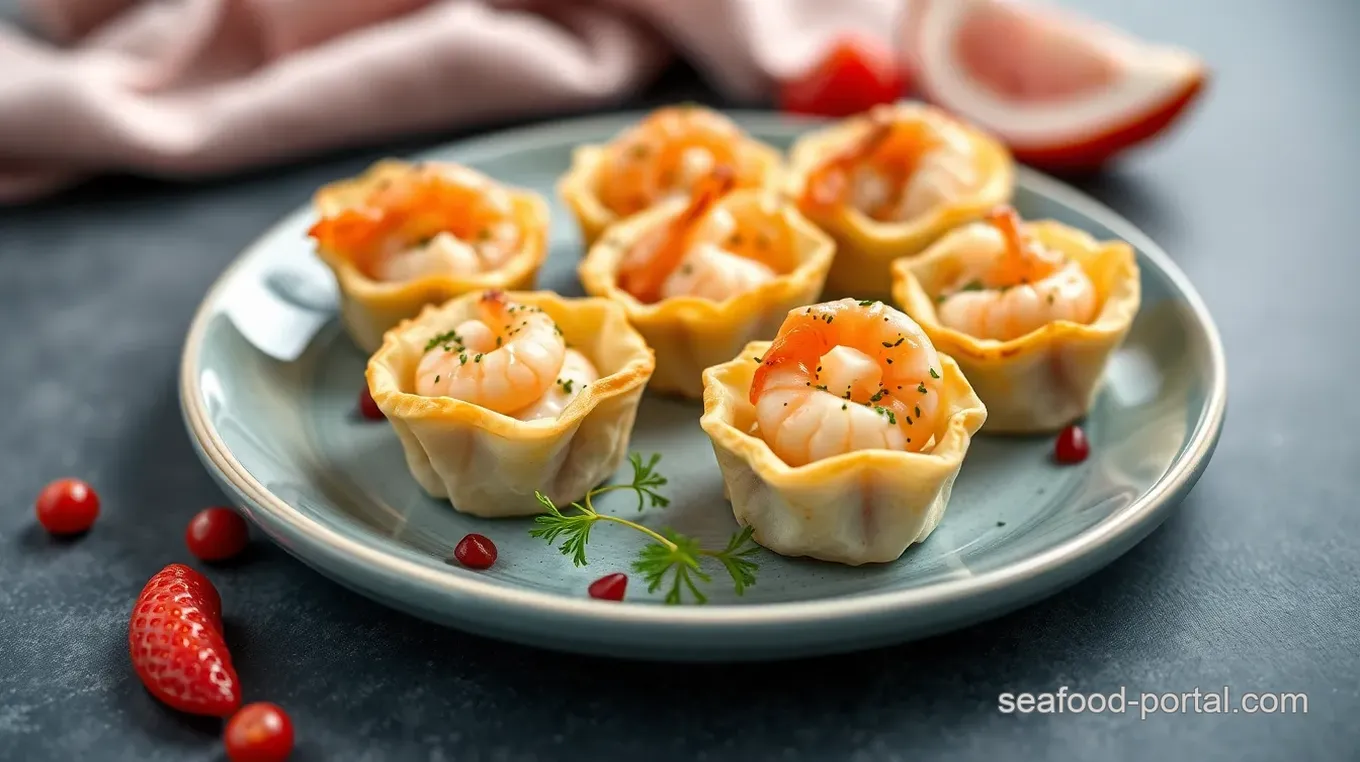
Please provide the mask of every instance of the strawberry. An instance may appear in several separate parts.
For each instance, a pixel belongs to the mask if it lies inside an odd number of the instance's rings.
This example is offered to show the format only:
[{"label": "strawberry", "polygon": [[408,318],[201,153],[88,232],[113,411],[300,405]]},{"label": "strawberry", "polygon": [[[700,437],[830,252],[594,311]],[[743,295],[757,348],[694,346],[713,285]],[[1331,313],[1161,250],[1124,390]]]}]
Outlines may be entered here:
[{"label": "strawberry", "polygon": [[146,688],[158,699],[175,709],[189,713],[224,717],[231,714],[241,703],[240,687],[222,632],[220,597],[213,585],[197,571],[181,564],[171,564],[152,577],[138,596],[129,625],[129,645],[133,667]]}]

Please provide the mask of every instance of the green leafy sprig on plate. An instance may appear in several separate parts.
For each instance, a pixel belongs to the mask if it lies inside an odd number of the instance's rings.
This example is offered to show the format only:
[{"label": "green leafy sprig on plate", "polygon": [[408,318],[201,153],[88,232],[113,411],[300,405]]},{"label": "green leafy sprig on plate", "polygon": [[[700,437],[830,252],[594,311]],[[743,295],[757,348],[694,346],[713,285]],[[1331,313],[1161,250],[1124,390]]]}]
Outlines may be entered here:
[{"label": "green leafy sprig on plate", "polygon": [[758,564],[749,557],[760,550],[751,538],[753,529],[747,527],[734,534],[723,549],[704,549],[696,540],[668,529],[658,532],[628,519],[599,513],[591,501],[603,493],[630,489],[637,494],[639,511],[652,507],[666,507],[670,501],[656,490],[668,484],[666,478],[655,470],[661,456],[655,453],[646,462],[635,452],[627,458],[633,470],[632,482],[601,486],[589,491],[582,501],[570,504],[565,512],[539,491],[534,494],[548,512],[536,517],[530,535],[552,543],[562,540],[557,550],[571,558],[575,566],[588,565],[586,550],[592,529],[598,522],[609,522],[632,528],[651,539],[640,551],[631,568],[643,576],[651,593],[666,586],[665,604],[682,604],[687,596],[701,604],[708,601],[699,585],[711,582],[711,576],[701,568],[704,559],[713,559],[730,575],[738,596],[755,583]]}]

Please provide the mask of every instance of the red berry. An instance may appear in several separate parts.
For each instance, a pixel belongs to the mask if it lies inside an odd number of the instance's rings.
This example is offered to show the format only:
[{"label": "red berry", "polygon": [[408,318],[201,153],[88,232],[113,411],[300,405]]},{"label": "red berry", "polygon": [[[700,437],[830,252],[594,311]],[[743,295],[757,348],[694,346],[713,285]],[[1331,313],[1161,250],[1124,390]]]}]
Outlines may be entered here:
[{"label": "red berry", "polygon": [[67,478],[54,481],[47,485],[38,496],[35,506],[38,521],[48,532],[58,535],[76,534],[89,530],[99,514],[100,502],[98,496],[90,485],[80,480]]},{"label": "red berry", "polygon": [[277,705],[267,702],[257,702],[245,706],[230,719],[224,732],[224,742],[228,759],[232,762],[282,762],[290,756],[294,742],[294,730],[289,716]]},{"label": "red berry", "polygon": [[248,528],[245,520],[233,509],[222,507],[206,508],[194,516],[187,527],[185,540],[190,552],[201,560],[208,561],[221,561],[239,554],[247,545],[249,538]]},{"label": "red berry", "polygon": [[189,713],[224,717],[236,710],[240,702],[240,688],[222,632],[220,597],[210,582],[198,572],[181,564],[170,564],[150,579],[137,598],[129,624],[129,649],[134,670],[148,690],[157,698],[173,708]]},{"label": "red berry", "polygon": [[373,398],[368,387],[364,386],[360,392],[358,404],[361,415],[365,418],[371,420],[381,420],[386,417]]},{"label": "red berry", "polygon": [[837,39],[820,61],[806,71],[781,83],[779,104],[786,111],[835,117],[844,117],[859,113],[881,103],[890,103],[900,98],[907,86],[907,73],[898,65],[892,51],[876,40],[853,35]]},{"label": "red berry", "polygon": [[598,579],[589,586],[588,591],[590,597],[603,600],[618,601],[623,600],[628,580],[627,576],[622,573],[613,573]]},{"label": "red berry", "polygon": [[465,567],[476,569],[485,569],[491,567],[497,559],[497,548],[489,538],[476,533],[466,535],[456,546],[454,550],[454,557]]},{"label": "red berry", "polygon": [[1063,429],[1059,434],[1055,442],[1054,457],[1057,462],[1063,464],[1073,464],[1082,462],[1088,457],[1090,448],[1089,442],[1082,428],[1074,424]]}]

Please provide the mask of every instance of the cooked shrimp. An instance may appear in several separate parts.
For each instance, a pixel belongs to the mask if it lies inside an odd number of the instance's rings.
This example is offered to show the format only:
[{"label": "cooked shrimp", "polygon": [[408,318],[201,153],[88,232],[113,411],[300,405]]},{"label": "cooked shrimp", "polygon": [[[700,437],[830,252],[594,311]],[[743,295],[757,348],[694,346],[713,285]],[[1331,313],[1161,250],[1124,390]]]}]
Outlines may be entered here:
[{"label": "cooked shrimp", "polygon": [[586,356],[574,349],[567,349],[560,369],[554,382],[537,401],[514,414],[517,419],[528,421],[543,419],[556,419],[573,399],[580,395],[586,387],[599,379],[599,374],[593,363]]},{"label": "cooked shrimp", "polygon": [[720,165],[733,167],[739,187],[758,184],[760,169],[741,147],[746,135],[732,122],[718,113],[702,107],[679,106],[659,109],[615,139],[609,147],[598,181],[597,194],[604,205],[620,216],[632,215],[668,198],[688,195],[696,183]]},{"label": "cooked shrimp", "polygon": [[434,274],[461,276],[493,270],[504,264],[521,244],[522,233],[509,192],[481,174],[456,165],[428,164],[419,166],[412,175],[388,182],[374,191],[362,204],[318,221],[308,232],[321,246],[349,257],[369,276],[384,281],[407,280]]},{"label": "cooked shrimp", "polygon": [[940,411],[941,362],[930,340],[909,316],[883,303],[845,299],[792,310],[765,354],[751,384],[750,401],[755,406],[758,433],[784,463],[795,467],[839,454],[866,449],[919,451],[930,445]]},{"label": "cooked shrimp", "polygon": [[751,213],[751,230],[728,209],[715,204],[734,187],[735,175],[723,164],[697,185],[691,203],[666,225],[659,226],[639,241],[620,264],[619,286],[644,303],[687,294],[720,302],[775,278],[777,273],[770,265],[732,250],[739,249],[744,253],[760,245],[772,253],[783,244],[787,231]]},{"label": "cooked shrimp", "polygon": [[509,303],[502,293],[493,291],[485,294],[477,303],[477,317],[463,322],[453,330],[432,339],[416,371],[416,392],[424,396],[449,396],[507,415],[539,401],[557,380],[565,358],[565,341],[555,322],[538,307]]},{"label": "cooked shrimp", "polygon": [[881,221],[904,221],[912,219],[960,195],[977,182],[978,172],[967,137],[956,127],[938,119],[899,119],[890,108],[872,111],[864,135],[828,159],[809,176],[803,202],[809,208],[826,208],[847,203],[872,218]]},{"label": "cooked shrimp", "polygon": [[1094,286],[1080,265],[1024,236],[1018,216],[1009,206],[992,211],[987,220],[969,227],[970,235],[961,242],[960,256],[965,258],[965,265],[957,283],[943,291],[937,313],[941,324],[976,337],[1005,341],[1016,338],[1057,320],[1086,323],[1093,319],[1098,306]]}]

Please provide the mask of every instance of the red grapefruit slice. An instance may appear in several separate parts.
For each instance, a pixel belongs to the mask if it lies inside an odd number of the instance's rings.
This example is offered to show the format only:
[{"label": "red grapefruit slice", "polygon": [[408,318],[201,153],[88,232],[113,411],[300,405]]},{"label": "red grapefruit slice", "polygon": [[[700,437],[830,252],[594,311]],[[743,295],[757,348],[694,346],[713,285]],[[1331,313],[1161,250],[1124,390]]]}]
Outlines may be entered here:
[{"label": "red grapefruit slice", "polygon": [[1176,121],[1203,90],[1208,75],[1198,58],[1180,49],[1140,41],[1124,33],[1052,9],[999,0],[912,0],[905,20],[903,53],[925,98],[991,132],[1008,144],[1018,160],[1045,168],[1082,169],[1099,166],[1121,151],[1155,137]]}]

